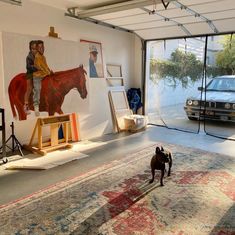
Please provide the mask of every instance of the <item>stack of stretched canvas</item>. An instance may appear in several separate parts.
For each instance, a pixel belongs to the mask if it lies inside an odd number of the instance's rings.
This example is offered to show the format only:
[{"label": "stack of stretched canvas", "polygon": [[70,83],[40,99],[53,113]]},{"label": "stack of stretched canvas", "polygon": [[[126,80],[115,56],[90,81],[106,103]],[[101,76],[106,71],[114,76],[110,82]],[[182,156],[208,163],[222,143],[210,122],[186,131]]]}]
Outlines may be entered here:
[{"label": "stack of stretched canvas", "polygon": [[109,91],[109,96],[112,114],[113,119],[115,128],[118,132],[125,131],[137,131],[146,127],[146,117],[142,115],[133,115],[133,113],[129,106],[125,90],[123,86],[121,87],[115,87]]}]

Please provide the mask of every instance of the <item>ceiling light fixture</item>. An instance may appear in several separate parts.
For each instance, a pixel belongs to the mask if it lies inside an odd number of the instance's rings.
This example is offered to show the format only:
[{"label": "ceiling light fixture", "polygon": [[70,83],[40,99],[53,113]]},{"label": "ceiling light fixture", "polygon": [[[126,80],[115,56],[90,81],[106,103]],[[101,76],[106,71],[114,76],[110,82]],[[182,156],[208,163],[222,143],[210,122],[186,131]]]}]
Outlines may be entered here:
[{"label": "ceiling light fixture", "polygon": [[22,6],[20,5],[22,5],[22,1],[20,0],[0,0],[1,2],[8,3],[14,5]]}]

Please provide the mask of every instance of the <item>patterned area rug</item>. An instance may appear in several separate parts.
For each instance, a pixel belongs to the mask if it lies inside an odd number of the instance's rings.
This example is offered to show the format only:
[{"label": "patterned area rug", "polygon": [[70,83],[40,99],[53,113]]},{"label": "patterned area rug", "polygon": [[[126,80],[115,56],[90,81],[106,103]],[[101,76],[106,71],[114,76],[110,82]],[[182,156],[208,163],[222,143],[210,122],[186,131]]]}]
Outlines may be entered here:
[{"label": "patterned area rug", "polygon": [[235,208],[234,204],[235,196],[235,163],[232,157],[218,154],[214,154],[196,149],[167,144],[162,145],[171,150],[174,157],[172,171],[172,176],[164,178],[164,187],[160,187],[159,180],[160,171],[156,173],[156,178],[153,184],[149,184],[150,174],[150,160],[157,144],[153,145],[126,156],[119,161],[115,161],[87,173],[59,183],[16,202],[0,206],[0,234],[15,234],[19,235],[28,234],[58,234],[91,235],[96,234],[103,235],[116,234],[121,235],[144,234],[155,235],[159,234],[190,235],[195,234],[202,235],[207,234],[230,235],[235,234]]}]

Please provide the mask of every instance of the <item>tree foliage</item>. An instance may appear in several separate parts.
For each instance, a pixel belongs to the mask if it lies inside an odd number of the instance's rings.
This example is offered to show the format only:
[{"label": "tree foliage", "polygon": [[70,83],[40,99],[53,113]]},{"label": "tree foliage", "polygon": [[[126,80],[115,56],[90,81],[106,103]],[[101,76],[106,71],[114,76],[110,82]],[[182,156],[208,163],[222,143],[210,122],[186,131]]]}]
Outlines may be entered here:
[{"label": "tree foliage", "polygon": [[183,52],[178,49],[176,49],[173,53],[172,51],[171,58],[168,60],[161,60],[151,59],[150,64],[150,74],[151,80],[155,81],[161,79],[165,79],[169,80],[170,83],[171,80],[171,85],[175,87],[179,83],[181,83],[182,87],[186,88],[188,83],[189,78],[192,82],[194,82],[202,78],[203,72],[203,63],[199,60],[196,57],[193,53],[189,52]]},{"label": "tree foliage", "polygon": [[224,72],[226,74],[235,74],[235,40],[234,36],[232,39],[230,35],[225,35],[227,36],[224,36],[222,43],[224,49],[216,54],[216,62],[217,66],[221,68]]},{"label": "tree foliage", "polygon": [[[187,88],[189,82],[193,83],[203,78],[203,62],[197,59],[196,55],[190,52],[184,52],[178,49],[176,49],[171,55],[170,60],[163,60],[151,58],[150,63],[150,79],[154,82],[164,79],[167,83],[174,87],[176,87],[179,83],[183,88]],[[207,77],[214,77],[218,75],[235,74],[235,37],[231,41],[231,37],[231,35],[224,36],[222,43],[224,49],[216,54],[216,66],[211,66],[207,65]]]}]

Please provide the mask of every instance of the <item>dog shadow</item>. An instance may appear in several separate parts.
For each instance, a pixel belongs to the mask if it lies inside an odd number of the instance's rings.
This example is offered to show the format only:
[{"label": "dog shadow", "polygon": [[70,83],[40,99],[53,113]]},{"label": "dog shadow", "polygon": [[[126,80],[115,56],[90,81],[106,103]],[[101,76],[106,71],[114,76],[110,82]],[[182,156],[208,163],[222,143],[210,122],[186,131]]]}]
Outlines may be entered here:
[{"label": "dog shadow", "polygon": [[158,180],[154,182],[156,183],[149,184],[150,171],[147,175],[147,173],[140,176],[146,178],[143,183],[137,186],[131,186],[121,193],[122,194],[118,193],[118,195],[110,200],[104,205],[101,207],[94,213],[87,218],[73,231],[69,234],[78,235],[82,235],[86,234],[93,235],[97,234],[98,228],[111,219],[117,216],[129,208],[142,199],[154,190],[161,187]]}]

